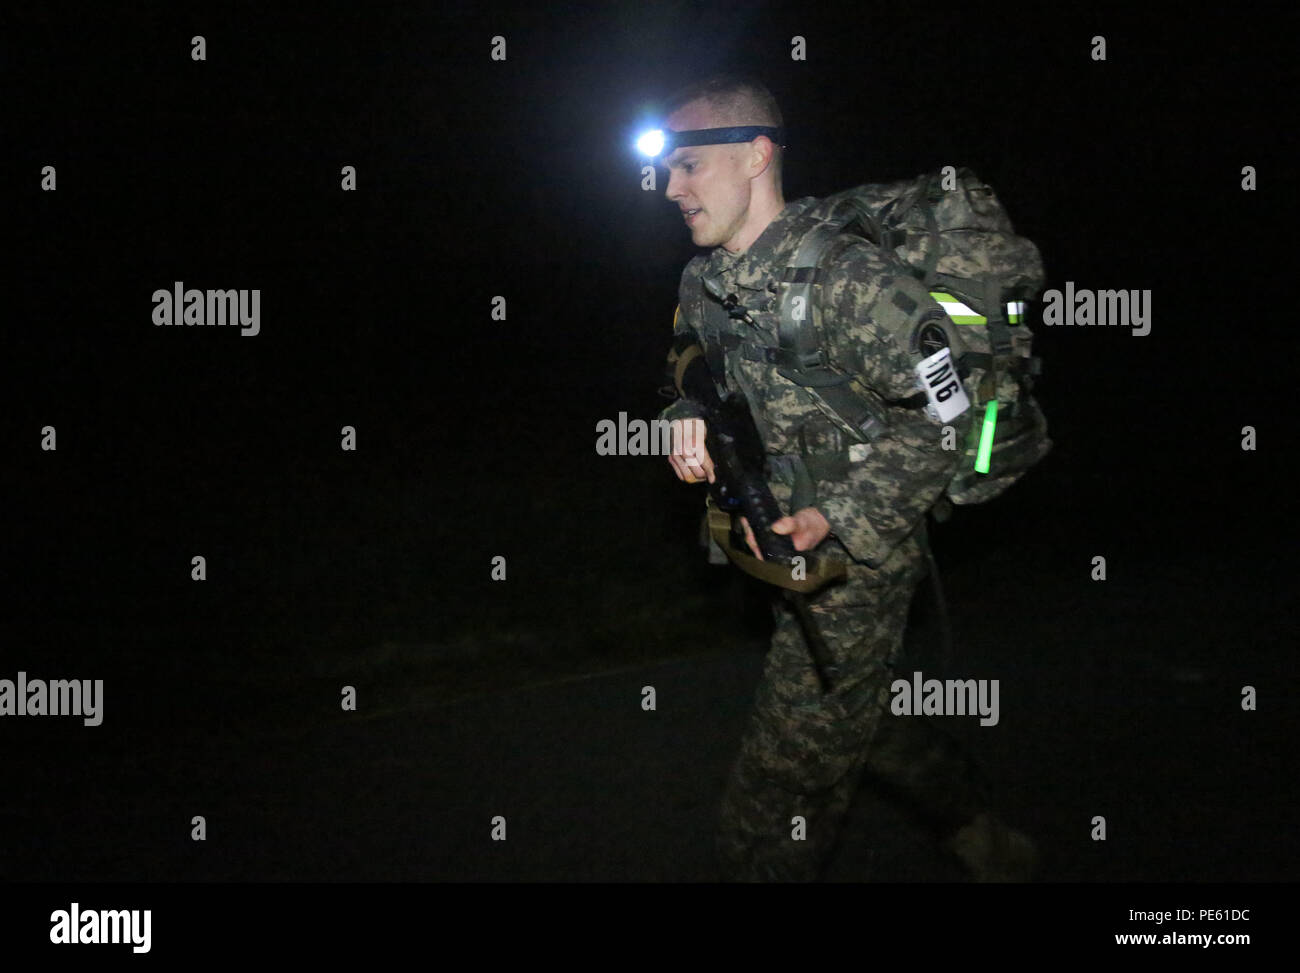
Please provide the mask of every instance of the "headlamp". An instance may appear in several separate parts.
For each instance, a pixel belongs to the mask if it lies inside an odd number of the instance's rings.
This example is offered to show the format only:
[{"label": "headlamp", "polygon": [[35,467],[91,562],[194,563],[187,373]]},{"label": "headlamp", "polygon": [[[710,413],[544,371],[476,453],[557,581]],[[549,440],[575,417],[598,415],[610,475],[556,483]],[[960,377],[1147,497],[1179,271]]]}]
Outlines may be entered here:
[{"label": "headlamp", "polygon": [[701,145],[742,143],[751,141],[760,136],[766,136],[779,146],[784,144],[784,128],[768,126],[734,126],[673,132],[669,130],[656,129],[645,132],[636,140],[637,149],[643,155],[653,159],[670,154],[675,148]]}]

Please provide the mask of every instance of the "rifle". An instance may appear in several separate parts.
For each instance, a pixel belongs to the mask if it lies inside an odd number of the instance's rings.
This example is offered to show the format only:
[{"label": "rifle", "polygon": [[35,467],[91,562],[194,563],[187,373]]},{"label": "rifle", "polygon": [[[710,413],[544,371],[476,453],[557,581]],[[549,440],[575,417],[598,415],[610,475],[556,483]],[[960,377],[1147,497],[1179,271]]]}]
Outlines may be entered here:
[{"label": "rifle", "polygon": [[[764,477],[765,450],[747,401],[738,390],[720,395],[711,377],[702,349],[692,334],[679,335],[668,358],[677,391],[701,410],[706,428],[705,446],[714,464],[715,482],[709,485],[708,531],[733,563],[750,575],[781,588],[799,616],[822,690],[831,693],[838,672],[807,604],[806,594],[845,574],[844,563],[796,551],[790,536],[775,533],[771,526],[784,516]],[[746,517],[763,560],[751,555],[736,515]]]}]

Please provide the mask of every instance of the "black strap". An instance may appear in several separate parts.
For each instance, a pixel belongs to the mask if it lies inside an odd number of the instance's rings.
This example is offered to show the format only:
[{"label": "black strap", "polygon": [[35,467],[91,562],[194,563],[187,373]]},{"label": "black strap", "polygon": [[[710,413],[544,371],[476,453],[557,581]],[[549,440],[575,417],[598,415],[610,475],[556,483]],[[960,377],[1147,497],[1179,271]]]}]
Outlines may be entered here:
[{"label": "black strap", "polygon": [[759,344],[753,342],[741,341],[740,346],[742,356],[745,360],[765,363],[779,366],[783,368],[792,369],[798,367],[794,354],[783,349]]},{"label": "black strap", "polygon": [[[962,354],[958,360],[958,367],[964,379],[972,368],[981,368],[985,370],[991,370],[994,364],[994,356],[987,353],[968,351]],[[1035,356],[1030,358],[1014,357],[1006,367],[1009,372],[1022,372],[1032,375],[1041,375],[1041,359]]]},{"label": "black strap", "polygon": [[987,278],[984,283],[987,328],[994,357],[1006,357],[1011,355],[1013,348],[1010,331],[1005,315],[1005,306],[1003,302],[1003,290],[999,281],[994,278]]},{"label": "black strap", "polygon": [[[805,232],[792,262],[784,271],[781,278],[782,287],[779,305],[779,343],[781,348],[793,353],[798,368],[809,369],[824,366],[826,362],[813,320],[815,293],[813,289],[825,276],[820,268],[821,258],[839,233],[839,224],[818,220]],[[802,301],[802,316],[797,320],[794,311],[798,301]]]},{"label": "black strap", "polygon": [[930,245],[925,259],[923,281],[927,291],[932,288],[937,274],[937,265],[940,258],[940,237],[933,205],[927,201],[924,210]]},{"label": "black strap", "polygon": [[942,653],[939,660],[940,672],[945,673],[950,671],[953,663],[953,651],[951,625],[937,563],[930,544],[928,526],[923,517],[920,526],[920,541],[927,563],[933,592],[940,619],[942,642]]}]

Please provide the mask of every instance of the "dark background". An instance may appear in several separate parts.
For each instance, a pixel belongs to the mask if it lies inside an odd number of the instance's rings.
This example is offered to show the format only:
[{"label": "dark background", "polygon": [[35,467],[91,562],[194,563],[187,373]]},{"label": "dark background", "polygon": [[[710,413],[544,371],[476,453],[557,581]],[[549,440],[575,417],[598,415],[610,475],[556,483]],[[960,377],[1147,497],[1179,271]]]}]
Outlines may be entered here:
[{"label": "dark background", "polygon": [[[743,727],[767,636],[763,593],[702,562],[695,538],[701,492],[678,484],[662,459],[595,455],[599,419],[654,416],[680,272],[695,250],[663,188],[645,193],[631,140],[660,97],[714,69],[747,69],[767,81],[787,117],[786,199],[965,164],[995,187],[1020,231],[1041,246],[1052,286],[1152,290],[1153,330],[1139,341],[1125,328],[1034,328],[1054,453],[1010,493],[934,532],[957,640],[956,674],[1003,681],[999,727],[955,726],[998,785],[1002,813],[1039,840],[1048,881],[1248,881],[1296,878],[1293,627],[1281,625],[1296,590],[1283,528],[1290,518],[1290,247],[1280,245],[1295,148],[1286,110],[1289,31],[1243,8],[1176,19],[1074,12],[669,3],[550,8],[229,4],[216,11],[65,12],[37,5],[7,15],[3,72],[8,266],[3,432],[9,455],[1,677],[105,679],[105,723],[93,730],[70,718],[1,721],[0,877],[10,880],[707,879],[711,812]],[[834,876],[849,880],[960,879],[905,819],[865,798]],[[262,333],[152,325],[152,291],[188,287],[262,289]],[[909,643],[918,660],[932,659],[937,629],[929,588],[920,589]],[[493,814],[510,820],[507,846],[487,840]],[[359,712],[339,711],[340,686],[358,687]],[[189,841],[193,814],[208,817],[209,841]],[[341,166],[357,167],[358,192],[339,191]],[[659,688],[658,711],[640,711],[641,686]],[[58,167],[57,193],[38,189],[45,164]],[[338,449],[342,425],[357,427],[357,452]],[[1240,710],[1241,686],[1257,687],[1259,711]],[[1108,841],[1089,840],[1094,814],[1108,817]],[[38,449],[45,424],[58,428],[58,452]],[[208,581],[189,580],[194,554],[208,558]],[[1259,191],[1241,191],[1242,166],[1258,168]],[[508,581],[489,580],[493,556],[508,558]],[[807,62],[788,58],[794,34],[807,38]],[[1092,35],[1106,36],[1108,60],[1090,60]],[[207,38],[207,61],[190,60],[192,35]],[[1107,557],[1108,581],[1089,580],[1094,556]],[[1259,449],[1240,450],[1242,426],[1258,429]],[[508,60],[489,59],[493,35],[506,37]],[[508,299],[508,320],[490,319],[494,296]]]}]

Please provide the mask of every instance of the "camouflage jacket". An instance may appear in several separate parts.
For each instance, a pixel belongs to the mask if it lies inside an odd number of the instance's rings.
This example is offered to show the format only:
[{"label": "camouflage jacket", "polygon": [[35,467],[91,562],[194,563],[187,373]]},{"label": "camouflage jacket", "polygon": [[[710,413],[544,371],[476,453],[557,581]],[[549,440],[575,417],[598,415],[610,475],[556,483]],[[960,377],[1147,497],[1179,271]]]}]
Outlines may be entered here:
[{"label": "camouflage jacket", "polygon": [[[761,347],[778,347],[779,281],[809,226],[807,211],[817,202],[812,196],[788,203],[746,252],[736,256],[719,247],[688,262],[681,279],[674,333],[693,331],[704,346],[718,385],[723,383],[715,368],[722,362],[726,387],[745,393],[769,456],[769,483],[781,506],[788,511],[795,479],[782,457],[801,456],[815,484],[813,503],[830,524],[831,534],[818,550],[830,554],[836,541],[853,560],[874,569],[921,555],[915,532],[956,471],[970,421],[969,411],[953,420],[959,449],[942,450],[943,425],[920,410],[888,404],[914,395],[920,388],[914,368],[919,359],[873,322],[873,314],[901,312],[882,304],[901,290],[914,320],[941,311],[923,285],[864,239],[847,247],[829,268],[818,295],[822,345],[835,369],[850,374],[877,396],[889,419],[889,435],[870,444],[856,443],[805,389],[778,374],[778,367],[762,359]],[[723,295],[736,294],[759,328],[732,318],[704,286],[705,277],[716,279]],[[694,403],[679,399],[660,414],[665,420],[699,415]]]}]

